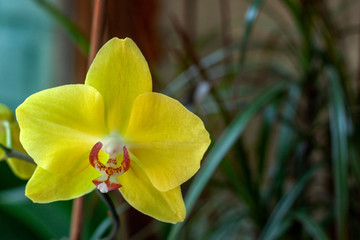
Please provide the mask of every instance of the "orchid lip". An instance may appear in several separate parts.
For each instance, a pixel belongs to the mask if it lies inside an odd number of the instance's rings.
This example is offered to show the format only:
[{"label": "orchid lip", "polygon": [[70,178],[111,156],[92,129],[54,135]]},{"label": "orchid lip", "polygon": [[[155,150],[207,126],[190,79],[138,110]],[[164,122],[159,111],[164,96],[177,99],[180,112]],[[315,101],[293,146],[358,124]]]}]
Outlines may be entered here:
[{"label": "orchid lip", "polygon": [[123,160],[120,166],[117,163],[116,157],[119,153],[119,149],[121,149],[121,146],[116,145],[110,141],[108,147],[109,148],[104,147],[105,151],[106,152],[109,154],[109,158],[106,164],[101,163],[98,156],[100,151],[103,147],[103,143],[98,142],[94,145],[90,153],[89,158],[90,163],[96,170],[102,174],[101,176],[97,178],[92,181],[101,192],[104,193],[123,187],[118,181],[116,177],[121,175],[127,171],[130,167],[130,159],[128,151],[125,145],[122,148],[123,152]]}]

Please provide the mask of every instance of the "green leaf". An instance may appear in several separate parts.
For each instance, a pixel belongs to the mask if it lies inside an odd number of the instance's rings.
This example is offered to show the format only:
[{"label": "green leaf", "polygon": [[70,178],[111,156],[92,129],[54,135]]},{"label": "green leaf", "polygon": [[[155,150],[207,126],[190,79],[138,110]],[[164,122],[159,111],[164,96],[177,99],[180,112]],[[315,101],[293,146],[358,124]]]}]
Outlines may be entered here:
[{"label": "green leaf", "polygon": [[282,232],[283,227],[284,223],[286,225],[290,224],[288,222],[284,221],[284,217],[288,214],[293,204],[304,188],[308,182],[310,178],[317,168],[318,164],[305,173],[302,177],[288,193],[283,196],[276,206],[269,218],[260,235],[260,240],[264,240],[277,239]]},{"label": "green leaf", "polygon": [[295,214],[295,218],[301,222],[304,227],[308,232],[312,238],[312,239],[321,240],[327,240],[328,238],[323,230],[319,225],[303,212],[298,212]]},{"label": "green leaf", "polygon": [[256,206],[251,196],[251,194],[248,187],[246,187],[244,181],[241,181],[240,174],[236,172],[234,167],[228,158],[226,158],[221,162],[222,164],[222,168],[224,172],[229,180],[229,184],[231,184],[234,188],[234,189],[249,208],[250,209],[254,209],[257,207]]},{"label": "green leaf", "polygon": [[332,165],[335,189],[335,203],[336,225],[338,239],[347,239],[348,200],[349,199],[347,182],[348,176],[348,161],[349,153],[347,137],[348,131],[347,121],[349,120],[346,110],[346,106],[342,87],[337,73],[334,68],[328,67],[326,72],[329,77],[330,82],[329,95],[330,128],[332,157],[333,167]]},{"label": "green leaf", "polygon": [[19,204],[23,204],[30,203],[30,201],[25,195],[25,186],[18,186],[20,187],[16,187],[5,190],[1,190],[0,193],[0,205],[4,205],[7,207],[11,207],[15,206]]},{"label": "green leaf", "polygon": [[[247,107],[245,111],[238,114],[225,130],[209,152],[203,165],[191,184],[189,189],[185,198],[185,203],[187,208],[187,212],[190,213],[202,191],[221,161],[242,133],[249,122],[262,108],[269,104],[281,93],[282,93],[286,84],[280,83],[263,92],[252,104]],[[171,229],[168,239],[175,239],[184,222],[174,225]]]},{"label": "green leaf", "polygon": [[[296,134],[290,124],[293,124],[293,120],[296,115],[295,112],[297,108],[298,101],[300,97],[300,92],[297,85],[292,85],[285,103],[283,114],[283,123],[280,128],[278,140],[276,144],[276,158],[275,156],[276,163],[273,170],[274,174],[274,179],[272,185],[269,189],[269,192],[266,197],[269,198],[274,195],[277,200],[283,195],[283,189],[285,182],[285,178],[287,165],[287,161],[292,153],[292,151],[296,142]],[[269,199],[265,200],[268,201]]]},{"label": "green leaf", "polygon": [[355,141],[349,143],[349,151],[350,159],[349,157],[350,163],[350,169],[351,171],[354,175],[357,181],[357,185],[360,186],[360,164],[358,156],[360,155],[358,149],[359,144]]},{"label": "green leaf", "polygon": [[17,220],[17,224],[19,229],[23,227],[29,230],[29,234],[35,234],[43,237],[41,239],[58,238],[68,235],[69,225],[68,221],[70,218],[70,206],[69,202],[60,202],[48,204],[41,204],[41,205],[32,203],[24,194],[25,190],[25,186],[20,186],[15,188],[0,191],[0,210],[13,218]]},{"label": "green leaf", "polygon": [[32,0],[36,3],[45,11],[57,22],[65,29],[66,29],[70,36],[76,44],[82,51],[84,54],[88,55],[89,51],[90,44],[88,39],[85,36],[73,22],[66,16],[46,0]]},{"label": "green leaf", "polygon": [[260,131],[256,150],[257,156],[257,172],[256,181],[259,191],[263,180],[265,168],[266,161],[266,157],[268,153],[269,146],[269,142],[271,137],[271,132],[273,128],[273,125],[276,119],[276,110],[277,104],[275,103],[266,108],[264,112],[263,122],[262,122]]},{"label": "green leaf", "polygon": [[240,49],[240,66],[243,65],[246,55],[246,51],[248,48],[248,44],[252,29],[255,21],[258,15],[259,10],[263,4],[264,0],[253,0],[246,12],[245,17],[244,32],[242,38]]}]

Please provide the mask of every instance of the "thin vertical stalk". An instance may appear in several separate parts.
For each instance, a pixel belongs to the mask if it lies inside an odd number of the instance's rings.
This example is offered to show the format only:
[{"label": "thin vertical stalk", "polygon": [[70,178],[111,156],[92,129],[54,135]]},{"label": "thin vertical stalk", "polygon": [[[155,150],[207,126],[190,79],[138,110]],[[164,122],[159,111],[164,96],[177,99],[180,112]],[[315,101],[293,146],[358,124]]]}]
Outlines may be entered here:
[{"label": "thin vertical stalk", "polygon": [[94,7],[92,25],[91,33],[90,46],[90,51],[88,61],[88,65],[89,67],[91,63],[95,57],[97,52],[101,46],[101,42],[104,30],[105,20],[105,0],[95,0]]},{"label": "thin vertical stalk", "polygon": [[[104,27],[105,19],[105,0],[95,0],[94,3],[93,17],[92,24],[90,46],[90,52],[88,60],[89,67],[95,57],[96,53],[100,47],[102,35]],[[80,240],[82,231],[84,210],[85,197],[83,196],[74,200],[73,204],[71,224],[70,235],[70,240]]]},{"label": "thin vertical stalk", "polygon": [[70,233],[70,239],[73,240],[79,240],[82,238],[81,237],[83,222],[84,209],[85,197],[83,196],[74,200],[73,203],[72,215]]},{"label": "thin vertical stalk", "polygon": [[342,240],[349,239],[348,231],[349,203],[348,176],[348,160],[349,156],[348,149],[348,124],[347,126],[348,119],[344,94],[338,74],[334,68],[328,67],[327,70],[331,86],[329,90],[329,96],[330,100],[329,104],[330,122],[331,145],[332,155],[334,186],[335,197],[334,201],[335,205],[335,215],[337,239]]}]

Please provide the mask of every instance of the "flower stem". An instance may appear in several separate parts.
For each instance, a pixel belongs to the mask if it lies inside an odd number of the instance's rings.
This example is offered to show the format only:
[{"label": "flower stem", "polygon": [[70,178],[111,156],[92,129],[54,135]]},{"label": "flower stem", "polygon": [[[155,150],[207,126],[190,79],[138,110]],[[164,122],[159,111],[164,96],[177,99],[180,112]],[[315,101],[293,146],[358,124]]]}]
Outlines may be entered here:
[{"label": "flower stem", "polygon": [[113,227],[111,232],[108,238],[106,238],[106,240],[110,240],[115,239],[116,235],[120,228],[120,221],[116,211],[116,209],[110,197],[107,193],[101,193],[97,188],[96,191],[99,196],[104,202],[107,206],[111,214],[113,221]]},{"label": "flower stem", "polygon": [[36,164],[32,158],[28,155],[26,154],[15,150],[7,147],[0,143],[0,148],[4,150],[7,157],[10,158],[14,158],[18,159],[23,160],[30,163]]},{"label": "flower stem", "polygon": [[[92,23],[90,45],[90,53],[88,59],[88,65],[90,66],[91,62],[95,57],[96,53],[100,47],[103,29],[104,29],[105,17],[105,0],[95,0],[94,3],[93,18]],[[85,200],[84,195],[74,200],[73,204],[71,224],[70,235],[70,240],[80,240],[81,238],[83,220],[84,204]]]},{"label": "flower stem", "polygon": [[71,224],[70,235],[70,239],[73,240],[80,240],[81,238],[82,229],[83,223],[83,217],[84,209],[85,197],[83,196],[74,200],[73,204],[72,215]]},{"label": "flower stem", "polygon": [[88,65],[90,66],[92,62],[95,57],[97,52],[101,46],[101,42],[104,29],[105,21],[105,0],[95,0],[94,4],[93,17],[91,33],[90,46],[90,50],[88,60]]}]

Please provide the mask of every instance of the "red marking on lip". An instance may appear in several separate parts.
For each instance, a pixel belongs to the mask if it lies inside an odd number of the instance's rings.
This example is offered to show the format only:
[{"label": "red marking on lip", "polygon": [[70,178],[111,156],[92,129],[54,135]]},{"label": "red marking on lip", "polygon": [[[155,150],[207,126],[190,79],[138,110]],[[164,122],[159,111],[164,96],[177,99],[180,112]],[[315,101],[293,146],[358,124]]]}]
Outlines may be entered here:
[{"label": "red marking on lip", "polygon": [[130,167],[130,159],[127,148],[126,147],[125,145],[123,148],[123,160],[121,164],[122,167],[124,171],[127,171]]},{"label": "red marking on lip", "polygon": [[102,174],[99,178],[92,181],[97,187],[104,182],[110,192],[123,186],[117,181],[116,177],[126,172],[130,167],[130,159],[128,151],[125,145],[123,148],[123,160],[120,167],[117,163],[116,159],[109,158],[106,164],[101,163],[99,160],[99,153],[103,145],[100,141],[93,146],[93,147],[90,153],[89,158],[90,163],[96,170]]},{"label": "red marking on lip", "polygon": [[99,163],[101,164],[103,163],[99,162],[98,155],[98,154],[101,149],[103,145],[101,142],[97,142],[93,147],[90,153],[89,160],[90,160],[90,164],[95,168],[96,168],[95,165]]},{"label": "red marking on lip", "polygon": [[108,179],[104,181],[100,181],[100,180],[95,179],[92,181],[96,186],[97,188],[100,184],[105,183],[107,185],[108,191],[110,191],[118,189],[123,186],[120,183],[116,183],[112,182]]}]

